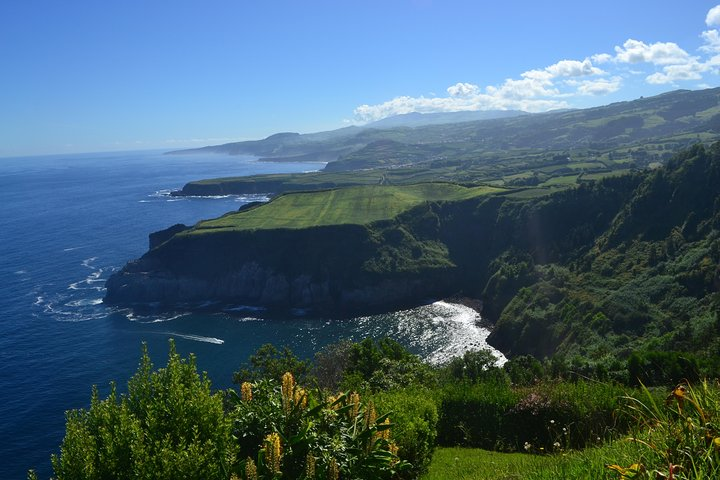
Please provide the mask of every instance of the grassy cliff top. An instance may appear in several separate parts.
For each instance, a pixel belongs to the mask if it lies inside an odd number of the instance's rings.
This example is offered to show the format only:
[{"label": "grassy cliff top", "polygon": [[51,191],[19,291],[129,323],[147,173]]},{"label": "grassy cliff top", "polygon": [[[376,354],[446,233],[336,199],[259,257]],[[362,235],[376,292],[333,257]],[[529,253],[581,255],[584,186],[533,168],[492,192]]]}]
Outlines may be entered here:
[{"label": "grassy cliff top", "polygon": [[426,201],[462,200],[505,190],[501,188],[489,186],[466,187],[449,183],[422,183],[413,185],[397,186],[361,186],[310,192],[289,193],[277,197],[268,203],[247,210],[231,213],[216,219],[201,222],[187,234],[201,234],[213,231],[271,229],[288,228],[292,229],[341,224],[367,224],[375,221],[393,218],[400,213]]}]

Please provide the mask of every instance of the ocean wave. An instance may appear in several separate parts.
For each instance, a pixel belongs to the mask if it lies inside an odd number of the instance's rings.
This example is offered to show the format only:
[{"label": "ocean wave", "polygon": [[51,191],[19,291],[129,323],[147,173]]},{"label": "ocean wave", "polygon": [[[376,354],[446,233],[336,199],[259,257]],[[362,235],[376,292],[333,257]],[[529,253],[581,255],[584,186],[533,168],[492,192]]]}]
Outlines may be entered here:
[{"label": "ocean wave", "polygon": [[95,269],[96,267],[92,265],[91,264],[99,258],[96,256],[82,260],[81,265],[87,268]]},{"label": "ocean wave", "polygon": [[182,313],[168,316],[160,315],[139,315],[131,311],[125,312],[125,317],[130,321],[137,323],[149,324],[156,323],[160,323],[169,322],[188,315],[187,313]]},{"label": "ocean wave", "polygon": [[75,307],[91,306],[98,305],[102,304],[102,298],[87,298],[83,299],[75,300],[65,303],[66,306]]},{"label": "ocean wave", "polygon": [[198,335],[188,334],[183,334],[175,332],[157,332],[159,333],[189,340],[220,345],[224,344],[224,340],[218,338],[212,337],[207,337]]},{"label": "ocean wave", "polygon": [[451,303],[443,301],[438,301],[430,305],[434,314],[432,318],[433,323],[439,326],[449,340],[426,357],[429,362],[435,364],[442,364],[454,357],[460,356],[467,351],[474,350],[489,349],[496,358],[499,366],[507,361],[506,357],[487,343],[487,338],[491,331],[481,326],[481,315],[473,309],[464,305]]},{"label": "ocean wave", "polygon": [[238,305],[223,309],[224,312],[232,313],[233,312],[248,312],[246,311],[255,312],[261,312],[266,311],[265,307],[252,306],[242,305]]}]

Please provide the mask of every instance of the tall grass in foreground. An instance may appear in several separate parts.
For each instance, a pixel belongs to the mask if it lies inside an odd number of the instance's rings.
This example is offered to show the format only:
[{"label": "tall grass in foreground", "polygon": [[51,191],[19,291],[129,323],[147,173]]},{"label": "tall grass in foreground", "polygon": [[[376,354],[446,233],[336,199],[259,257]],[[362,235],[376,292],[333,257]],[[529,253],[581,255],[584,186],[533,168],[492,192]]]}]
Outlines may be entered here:
[{"label": "tall grass in foreground", "polygon": [[638,433],[627,440],[641,447],[634,458],[626,459],[624,464],[615,464],[608,467],[618,472],[621,478],[654,478],[683,479],[720,478],[720,390],[717,383],[702,381],[694,386],[690,385],[680,385],[674,388],[664,403],[658,402],[644,389],[646,395],[641,398],[627,398],[628,409],[638,422]]},{"label": "tall grass in foreground", "polygon": [[570,450],[550,455],[501,454],[478,449],[446,448],[437,449],[425,480],[448,478],[475,480],[511,479],[536,480],[577,479],[586,480],[604,479],[625,480],[687,480],[720,478],[720,385],[706,381],[693,385],[682,385],[674,388],[664,401],[644,387],[641,395],[624,397],[624,410],[634,418],[636,425],[631,434],[609,441],[599,446],[576,451]]}]

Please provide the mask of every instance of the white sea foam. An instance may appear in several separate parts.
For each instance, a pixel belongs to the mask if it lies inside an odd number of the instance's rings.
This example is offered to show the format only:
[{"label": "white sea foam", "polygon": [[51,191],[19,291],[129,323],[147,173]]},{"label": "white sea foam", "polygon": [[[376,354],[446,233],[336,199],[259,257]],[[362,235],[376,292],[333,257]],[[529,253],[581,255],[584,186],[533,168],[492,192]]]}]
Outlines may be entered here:
[{"label": "white sea foam", "polygon": [[225,312],[241,312],[246,311],[257,312],[261,312],[266,310],[266,308],[262,307],[254,306],[240,305],[236,305],[238,306],[229,307],[224,309]]},{"label": "white sea foam", "polygon": [[215,344],[219,345],[224,344],[224,340],[218,338],[212,337],[208,337],[197,335],[187,334],[183,334],[175,332],[161,332],[164,334],[172,336],[200,342]]},{"label": "white sea foam", "polygon": [[18,275],[22,275],[27,274],[27,271],[25,270],[17,270],[19,271],[15,271],[14,274]]},{"label": "white sea foam", "polygon": [[86,259],[81,262],[81,265],[88,268],[94,269],[97,268],[90,264],[92,263],[99,258],[95,256],[96,257],[91,257]]},{"label": "white sea foam", "polygon": [[92,298],[85,298],[87,299],[74,300],[66,303],[65,306],[76,307],[90,306],[102,304],[102,299],[100,298],[90,299]]},{"label": "white sea foam", "polygon": [[[443,325],[446,329],[445,333],[451,340],[433,352],[428,357],[428,361],[437,364],[447,362],[450,358],[462,355],[465,351],[487,349],[491,350],[497,359],[498,366],[504,364],[507,360],[503,354],[489,345],[487,341],[490,331],[480,325],[481,319],[480,314],[473,309],[464,305],[439,301],[432,304],[433,309],[437,309]],[[434,324],[438,317],[433,317]]]},{"label": "white sea foam", "polygon": [[170,316],[146,315],[138,315],[131,312],[124,314],[128,320],[133,322],[150,324],[153,323],[160,323],[169,322],[185,316],[188,314],[182,313]]}]

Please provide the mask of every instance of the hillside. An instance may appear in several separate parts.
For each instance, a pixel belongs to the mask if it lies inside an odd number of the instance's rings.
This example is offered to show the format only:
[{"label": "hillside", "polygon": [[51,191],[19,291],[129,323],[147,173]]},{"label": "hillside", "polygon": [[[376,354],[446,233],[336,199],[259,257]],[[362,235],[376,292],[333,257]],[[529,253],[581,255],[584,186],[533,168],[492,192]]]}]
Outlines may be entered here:
[{"label": "hillside", "polygon": [[696,91],[676,91],[656,96],[594,108],[524,115],[446,124],[388,128],[351,128],[311,135],[279,134],[260,141],[236,143],[202,149],[219,153],[244,153],[277,160],[322,160],[328,162],[323,171],[315,173],[204,180],[187,184],[177,195],[211,195],[221,193],[269,193],[377,183],[408,184],[431,178],[444,181],[493,183],[499,185],[537,185],[556,186],[574,182],[580,178],[597,178],[666,162],[676,151],[699,141],[710,142],[720,138],[720,88]]},{"label": "hillside", "polygon": [[[539,357],[560,353],[599,361],[609,355],[626,355],[640,347],[707,350],[720,348],[716,335],[720,253],[720,145],[707,148],[698,145],[674,157],[664,168],[589,182],[537,197],[531,190],[494,192],[444,184],[419,185],[407,188],[381,187],[283,195],[273,202],[165,235],[140,260],[132,262],[109,280],[106,302],[113,304],[157,304],[173,307],[216,301],[218,308],[238,304],[263,306],[274,309],[308,308],[337,315],[387,309],[421,303],[427,299],[459,293],[484,300],[484,317],[496,324],[490,341],[508,355],[532,354]],[[321,214],[329,208],[338,209],[339,216]]]}]

